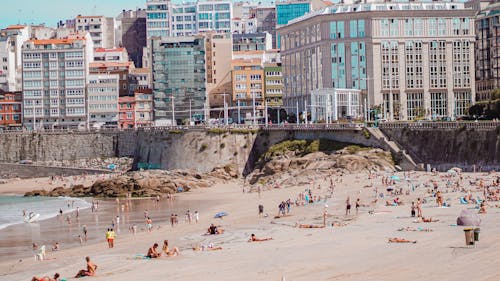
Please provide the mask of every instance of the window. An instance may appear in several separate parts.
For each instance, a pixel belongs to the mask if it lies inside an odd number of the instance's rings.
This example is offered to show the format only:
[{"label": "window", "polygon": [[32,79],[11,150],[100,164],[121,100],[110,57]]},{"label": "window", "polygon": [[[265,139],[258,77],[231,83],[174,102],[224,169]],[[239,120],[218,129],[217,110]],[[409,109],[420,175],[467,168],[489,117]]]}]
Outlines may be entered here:
[{"label": "window", "polygon": [[350,38],[356,38],[358,36],[357,25],[357,20],[350,20],[349,24],[350,30]]},{"label": "window", "polygon": [[431,101],[431,110],[432,118],[443,117],[448,115],[447,112],[447,96],[446,92],[432,92],[430,93]]},{"label": "window", "polygon": [[407,93],[407,116],[408,120],[414,120],[417,118],[421,118],[425,116],[425,111],[423,107],[423,93],[419,92],[415,93]]},{"label": "window", "polygon": [[456,91],[455,93],[454,91],[455,103],[455,116],[462,116],[466,115],[467,111],[470,106],[471,102],[471,96],[470,92],[466,91]]},{"label": "window", "polygon": [[422,56],[423,58],[422,41],[407,41],[405,44],[405,49],[406,71],[406,84],[407,88],[423,88],[423,61]]},{"label": "window", "polygon": [[447,69],[446,68],[446,41],[431,41],[429,47],[429,62],[430,72],[429,70],[430,78],[430,88],[445,88],[447,83],[446,76]]}]

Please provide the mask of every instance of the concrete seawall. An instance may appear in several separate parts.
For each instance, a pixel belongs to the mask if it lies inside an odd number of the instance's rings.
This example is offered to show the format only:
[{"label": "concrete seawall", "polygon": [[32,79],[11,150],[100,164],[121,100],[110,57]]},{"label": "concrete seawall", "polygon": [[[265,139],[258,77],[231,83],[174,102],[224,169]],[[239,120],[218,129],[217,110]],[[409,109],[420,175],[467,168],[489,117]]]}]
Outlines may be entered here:
[{"label": "concrete seawall", "polygon": [[[20,133],[8,133],[0,134],[0,162],[13,163],[26,159],[35,161],[70,160],[113,157],[133,157],[135,168],[158,169],[192,169],[202,172],[210,171],[215,167],[229,164],[236,165],[241,172],[245,173],[252,170],[254,164],[270,145],[286,140],[297,139],[313,140],[318,139],[325,139],[388,149],[387,143],[359,128],[321,129],[317,130],[280,128],[253,130],[235,130],[231,132],[224,129],[166,130],[135,130],[100,132]],[[399,127],[381,127],[382,132],[408,154],[418,164],[430,164],[443,170],[453,166],[457,166],[472,169],[473,165],[487,169],[500,169],[500,129],[493,127],[476,129],[472,128],[416,128],[412,126],[399,125]]]},{"label": "concrete seawall", "polygon": [[3,175],[7,175],[8,179],[9,178],[17,177],[22,179],[39,177],[42,176],[67,176],[80,175],[85,173],[88,174],[103,174],[111,172],[107,170],[87,169],[72,168],[62,167],[54,167],[35,165],[29,165],[6,163],[0,163],[0,169]]}]

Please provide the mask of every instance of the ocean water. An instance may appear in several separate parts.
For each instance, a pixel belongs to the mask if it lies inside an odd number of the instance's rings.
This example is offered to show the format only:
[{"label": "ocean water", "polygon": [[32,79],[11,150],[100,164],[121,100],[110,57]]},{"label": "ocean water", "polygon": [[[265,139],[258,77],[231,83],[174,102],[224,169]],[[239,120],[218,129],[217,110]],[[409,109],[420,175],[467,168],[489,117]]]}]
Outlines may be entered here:
[{"label": "ocean water", "polygon": [[12,196],[0,196],[0,229],[3,229],[9,226],[17,224],[24,224],[23,210],[26,210],[26,214],[32,212],[35,214],[40,214],[39,221],[58,216],[60,208],[66,215],[66,213],[75,211],[77,207],[81,210],[89,208],[91,205],[90,203],[78,198],[62,197],[34,197]]}]

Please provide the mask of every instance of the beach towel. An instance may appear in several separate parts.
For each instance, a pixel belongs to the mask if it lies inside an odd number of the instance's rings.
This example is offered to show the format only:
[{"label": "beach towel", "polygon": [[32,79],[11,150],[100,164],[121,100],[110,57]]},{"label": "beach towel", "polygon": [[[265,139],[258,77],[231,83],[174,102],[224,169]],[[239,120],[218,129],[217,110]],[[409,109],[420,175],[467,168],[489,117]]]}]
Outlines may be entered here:
[{"label": "beach towel", "polygon": [[134,257],[134,259],[139,260],[141,259],[150,260],[151,258],[143,254],[136,254]]},{"label": "beach towel", "polygon": [[468,204],[468,202],[462,197],[460,197],[460,203],[463,204]]}]

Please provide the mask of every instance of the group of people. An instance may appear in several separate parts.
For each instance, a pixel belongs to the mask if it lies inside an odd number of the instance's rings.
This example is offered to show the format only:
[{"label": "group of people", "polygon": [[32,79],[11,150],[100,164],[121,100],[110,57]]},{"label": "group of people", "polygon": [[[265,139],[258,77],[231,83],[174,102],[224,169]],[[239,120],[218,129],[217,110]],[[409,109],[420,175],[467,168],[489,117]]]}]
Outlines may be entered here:
[{"label": "group of people", "polygon": [[148,250],[147,254],[146,255],[147,258],[160,258],[164,253],[166,257],[170,257],[180,255],[180,250],[176,247],[169,248],[168,240],[164,240],[164,243],[161,251],[157,250],[159,246],[158,243],[154,243]]}]

